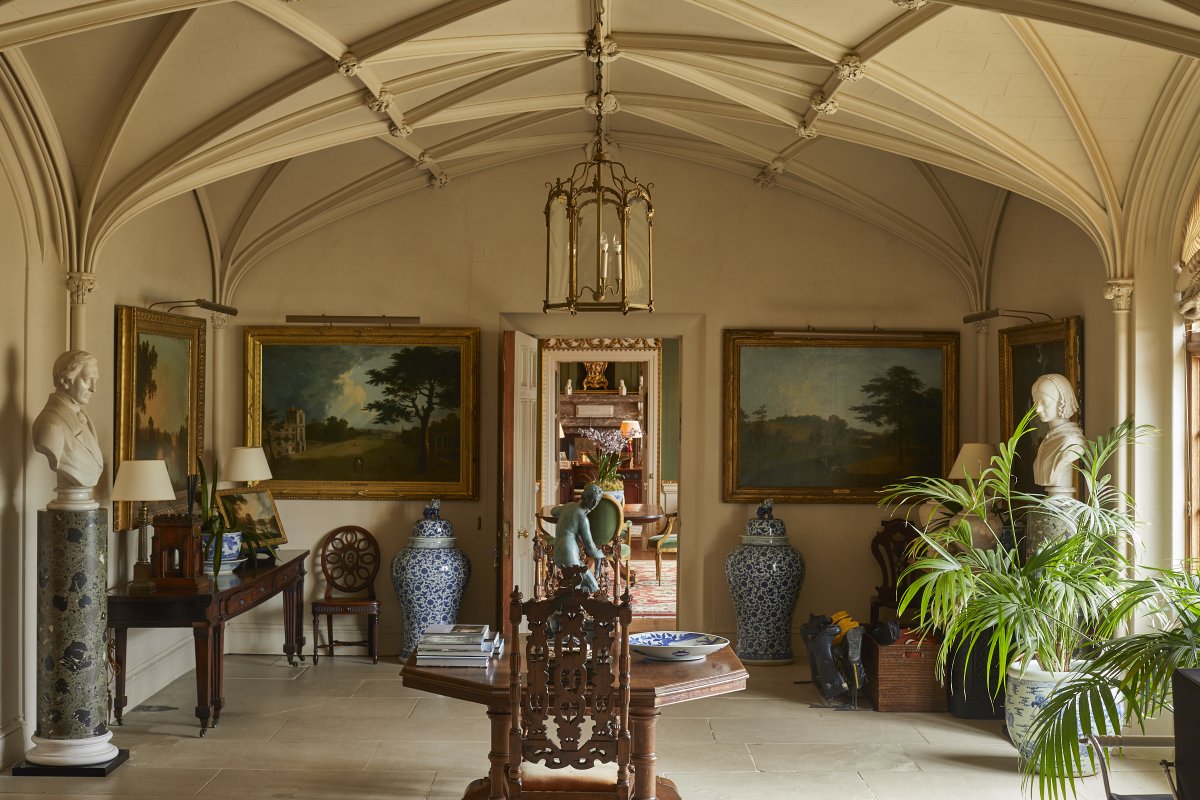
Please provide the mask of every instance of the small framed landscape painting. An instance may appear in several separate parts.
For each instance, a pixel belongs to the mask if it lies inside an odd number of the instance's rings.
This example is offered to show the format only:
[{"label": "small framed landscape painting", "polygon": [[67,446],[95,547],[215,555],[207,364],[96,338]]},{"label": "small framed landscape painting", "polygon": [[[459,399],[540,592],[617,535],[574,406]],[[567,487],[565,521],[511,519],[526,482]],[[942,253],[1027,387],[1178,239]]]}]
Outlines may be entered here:
[{"label": "small framed landscape painting", "polygon": [[279,545],[288,543],[271,492],[264,487],[222,489],[217,492],[219,510],[230,531],[238,531],[254,536],[253,546]]},{"label": "small framed landscape painting", "polygon": [[246,443],[264,448],[274,478],[267,484],[276,498],[375,499],[476,499],[478,490],[478,410],[479,328],[275,326],[245,328],[246,398]]},{"label": "small framed landscape painting", "polygon": [[817,334],[754,330],[725,330],[724,335],[723,501],[756,503],[769,496],[780,502],[833,503],[877,503],[880,488],[912,475],[946,476],[958,447],[957,425],[958,333],[909,331]]},{"label": "small framed landscape painting", "polygon": [[[148,504],[154,514],[181,507],[186,503],[189,474],[194,473],[203,440],[206,319],[157,312],[138,307],[116,306],[116,388],[114,446],[114,475],[123,460],[164,460],[177,500]],[[114,506],[115,530],[124,530],[132,526],[133,502],[116,502]]]},{"label": "small framed landscape painting", "polygon": [[[1082,317],[1072,317],[1002,329],[999,334],[1000,390],[1002,438],[1006,440],[1012,435],[1017,423],[1033,405],[1031,392],[1034,381],[1043,374],[1056,373],[1065,376],[1074,388],[1080,408],[1077,421],[1082,428],[1084,413],[1083,380]],[[1018,443],[1014,464],[1015,488],[1027,492],[1040,491],[1033,479],[1033,464],[1042,436],[1038,430],[1026,436]]]}]

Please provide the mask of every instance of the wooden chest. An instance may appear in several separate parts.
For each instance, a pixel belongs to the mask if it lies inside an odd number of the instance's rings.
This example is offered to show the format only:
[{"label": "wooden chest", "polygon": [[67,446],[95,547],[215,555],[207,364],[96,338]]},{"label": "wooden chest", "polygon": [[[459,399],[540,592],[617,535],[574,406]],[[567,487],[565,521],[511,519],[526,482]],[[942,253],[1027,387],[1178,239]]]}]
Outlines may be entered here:
[{"label": "wooden chest", "polygon": [[937,652],[940,642],[936,637],[927,636],[922,640],[917,632],[901,628],[899,639],[891,645],[881,646],[868,636],[863,639],[863,660],[867,675],[866,693],[877,710],[883,712],[945,712],[947,708],[947,692],[937,680],[935,670]]}]

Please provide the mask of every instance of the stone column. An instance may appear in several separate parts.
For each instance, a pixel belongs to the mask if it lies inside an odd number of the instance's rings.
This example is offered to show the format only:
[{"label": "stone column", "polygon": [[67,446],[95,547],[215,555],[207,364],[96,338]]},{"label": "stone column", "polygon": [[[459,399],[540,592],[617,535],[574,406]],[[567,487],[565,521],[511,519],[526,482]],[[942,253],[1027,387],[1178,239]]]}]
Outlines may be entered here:
[{"label": "stone column", "polygon": [[977,391],[976,405],[977,435],[975,441],[982,442],[991,441],[988,427],[988,409],[990,398],[988,391],[988,336],[990,329],[990,323],[987,319],[975,323],[977,358],[977,371],[976,375]]},{"label": "stone column", "polygon": [[102,764],[118,757],[118,749],[110,743],[112,734],[108,729],[106,638],[107,634],[107,539],[109,530],[107,509],[62,509],[53,501],[38,513],[37,559],[37,601],[38,627],[36,653],[37,729],[33,737],[34,746],[26,754],[27,763],[61,767]]},{"label": "stone column", "polygon": [[[1119,422],[1129,417],[1133,410],[1131,381],[1132,339],[1131,311],[1134,282],[1131,278],[1109,280],[1105,285],[1104,297],[1112,302],[1114,317],[1114,402],[1115,422]],[[1131,490],[1131,466],[1133,454],[1131,448],[1122,452],[1113,462],[1114,481],[1117,488],[1127,495]],[[1123,503],[1120,510],[1126,510]]]},{"label": "stone column", "polygon": [[90,273],[73,271],[68,273],[66,283],[70,298],[69,338],[71,350],[85,350],[84,343],[86,331],[86,296],[95,290],[97,282],[96,276]]}]

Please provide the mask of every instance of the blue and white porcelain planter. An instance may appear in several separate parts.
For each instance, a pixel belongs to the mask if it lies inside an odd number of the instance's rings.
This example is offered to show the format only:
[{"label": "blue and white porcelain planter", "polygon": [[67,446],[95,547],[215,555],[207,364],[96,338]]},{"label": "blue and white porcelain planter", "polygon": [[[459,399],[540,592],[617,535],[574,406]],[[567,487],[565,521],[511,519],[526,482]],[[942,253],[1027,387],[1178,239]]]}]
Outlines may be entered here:
[{"label": "blue and white porcelain planter", "polygon": [[[1052,694],[1056,685],[1074,673],[1042,670],[1035,660],[1025,669],[1020,662],[1014,663],[1007,672],[1005,686],[1005,716],[1007,733],[1022,759],[1028,759],[1032,754],[1033,744],[1030,738],[1030,730],[1036,713]],[[1096,769],[1088,767],[1091,763],[1087,746],[1080,745],[1080,760],[1083,770],[1079,775],[1093,775]]]},{"label": "blue and white porcelain planter", "polygon": [[[241,550],[243,537],[241,531],[225,531],[222,537],[220,574],[229,574],[245,560],[241,556]],[[203,573],[210,575],[216,574],[214,570],[215,553],[208,553],[209,544],[212,534],[201,534],[202,552],[206,555],[203,564]]]},{"label": "blue and white porcelain planter", "polygon": [[396,554],[391,563],[391,576],[397,599],[403,612],[403,634],[400,657],[405,660],[415,648],[425,629],[431,624],[451,624],[456,622],[461,600],[471,573],[470,563],[466,555],[456,547],[452,524],[437,517],[435,508],[432,517],[427,509],[425,518],[416,523],[407,547]]},{"label": "blue and white porcelain planter", "polygon": [[741,538],[742,543],[726,557],[725,570],[737,617],[737,635],[734,650],[743,662],[764,665],[780,665],[793,663],[794,657],[791,642],[791,621],[796,602],[805,577],[805,561],[799,551],[789,545],[783,521],[771,518],[769,507],[765,517],[751,518],[746,525],[746,532]]}]

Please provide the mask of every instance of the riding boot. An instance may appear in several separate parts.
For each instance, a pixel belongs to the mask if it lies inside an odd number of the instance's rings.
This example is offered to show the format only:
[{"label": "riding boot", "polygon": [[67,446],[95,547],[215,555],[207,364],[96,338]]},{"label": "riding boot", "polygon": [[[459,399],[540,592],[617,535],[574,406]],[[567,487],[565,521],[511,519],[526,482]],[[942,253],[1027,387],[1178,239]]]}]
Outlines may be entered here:
[{"label": "riding boot", "polygon": [[833,640],[841,631],[840,627],[832,623],[831,618],[824,616],[810,615],[809,622],[800,627],[800,634],[807,648],[813,682],[828,703],[848,690],[848,684],[836,666],[832,649]]}]

